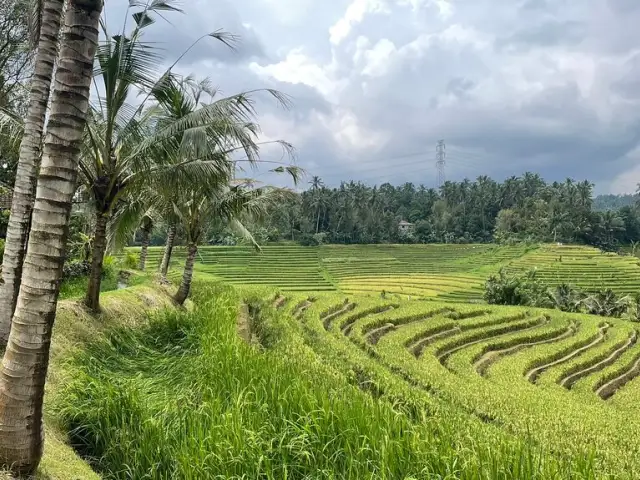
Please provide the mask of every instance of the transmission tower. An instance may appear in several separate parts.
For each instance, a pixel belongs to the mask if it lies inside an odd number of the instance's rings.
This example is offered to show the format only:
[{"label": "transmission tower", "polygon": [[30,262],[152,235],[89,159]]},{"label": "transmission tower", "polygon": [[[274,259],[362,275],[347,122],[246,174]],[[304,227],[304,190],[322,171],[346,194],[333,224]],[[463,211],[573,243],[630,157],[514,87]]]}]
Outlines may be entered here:
[{"label": "transmission tower", "polygon": [[439,140],[436,149],[436,159],[437,177],[438,187],[440,187],[444,184],[446,179],[445,175],[446,157],[446,146],[444,140]]}]

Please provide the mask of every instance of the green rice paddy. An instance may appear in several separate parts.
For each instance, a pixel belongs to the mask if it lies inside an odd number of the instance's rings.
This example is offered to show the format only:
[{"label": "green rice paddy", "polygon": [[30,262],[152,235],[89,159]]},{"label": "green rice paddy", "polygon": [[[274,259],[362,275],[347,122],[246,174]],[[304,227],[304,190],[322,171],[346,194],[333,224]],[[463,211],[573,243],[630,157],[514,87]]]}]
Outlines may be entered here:
[{"label": "green rice paddy", "polygon": [[[633,256],[604,253],[594,248],[581,246],[544,245],[536,247],[475,244],[471,245],[367,245],[304,247],[292,245],[264,246],[261,253],[244,246],[222,247],[200,247],[195,271],[208,274],[235,285],[271,286],[287,292],[315,292],[338,291],[347,294],[386,294],[460,302],[481,301],[484,283],[489,275],[504,267],[509,272],[523,272],[535,267],[540,278],[552,286],[562,283],[569,283],[587,291],[611,288],[618,293],[633,294],[640,288],[640,271],[639,260]],[[148,269],[153,270],[161,262],[162,248],[151,248],[149,252]],[[179,268],[184,260],[184,250],[177,247],[172,262],[172,267]]]}]

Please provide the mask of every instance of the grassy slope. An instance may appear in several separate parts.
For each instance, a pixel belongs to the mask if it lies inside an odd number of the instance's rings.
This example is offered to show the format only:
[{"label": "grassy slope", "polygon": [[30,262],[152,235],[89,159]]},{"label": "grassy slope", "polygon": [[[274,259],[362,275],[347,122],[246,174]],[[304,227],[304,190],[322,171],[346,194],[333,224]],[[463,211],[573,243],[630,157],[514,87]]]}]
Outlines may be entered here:
[{"label": "grassy slope", "polygon": [[145,312],[151,309],[172,305],[164,290],[159,287],[137,286],[131,288],[107,293],[102,296],[103,313],[98,318],[90,316],[75,300],[67,300],[60,302],[53,334],[49,372],[45,401],[46,438],[44,455],[37,478],[59,480],[96,479],[100,477],[66,444],[67,436],[61,430],[55,417],[49,408],[58,393],[61,386],[70,380],[65,376],[63,366],[69,355],[80,350],[89,340],[94,339],[107,329],[120,325],[138,326],[146,320]]},{"label": "grassy slope", "polygon": [[[60,413],[80,430],[86,449],[102,459],[101,467],[108,478],[137,478],[152,471],[155,478],[327,478],[385,478],[389,479],[418,478],[510,479],[593,478],[588,459],[559,459],[500,430],[454,410],[450,405],[439,406],[397,377],[383,374],[372,383],[369,356],[349,357],[358,350],[341,350],[337,344],[316,345],[316,352],[303,342],[302,324],[270,307],[272,300],[260,304],[258,297],[264,298],[264,291],[252,298],[253,326],[266,351],[248,348],[235,333],[238,295],[230,290],[201,292],[193,313],[160,315],[148,328],[116,332],[108,340],[95,342],[73,362],[74,381],[66,387],[66,398]],[[348,368],[352,359],[358,363],[353,371]]]}]

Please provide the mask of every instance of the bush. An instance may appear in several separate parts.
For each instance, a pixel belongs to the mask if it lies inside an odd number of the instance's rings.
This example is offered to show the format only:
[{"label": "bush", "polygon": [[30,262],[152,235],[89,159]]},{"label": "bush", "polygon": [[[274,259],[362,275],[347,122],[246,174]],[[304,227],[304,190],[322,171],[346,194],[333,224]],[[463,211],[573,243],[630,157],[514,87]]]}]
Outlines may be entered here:
[{"label": "bush", "polygon": [[91,263],[87,261],[83,261],[73,260],[75,261],[65,262],[63,269],[63,280],[69,280],[81,277],[88,276],[91,270]]},{"label": "bush", "polygon": [[125,253],[123,258],[122,263],[123,268],[128,269],[137,269],[139,265],[139,254],[129,251]]},{"label": "bush", "polygon": [[319,240],[313,235],[307,234],[305,234],[300,237],[299,244],[302,246],[319,246],[320,244]]},{"label": "bush", "polygon": [[625,315],[633,321],[640,321],[640,296],[636,297],[635,301],[631,301],[627,296],[620,297],[610,288],[590,294],[567,284],[560,284],[553,291],[536,278],[535,270],[530,271],[523,275],[509,275],[502,268],[498,275],[490,276],[485,285],[484,299],[490,304],[540,307],[541,308],[553,308],[572,313],[585,313],[602,316],[619,318]]},{"label": "bush", "polygon": [[546,285],[536,278],[536,270],[531,270],[523,275],[510,275],[502,268],[498,275],[492,275],[486,282],[485,287],[484,298],[489,304],[530,306],[547,308],[553,306],[553,299]]},{"label": "bush", "polygon": [[554,307],[565,312],[576,313],[582,310],[584,300],[586,296],[584,292],[567,284],[562,284],[557,286],[553,293]]},{"label": "bush", "polygon": [[618,297],[612,289],[609,288],[595,293],[585,298],[583,302],[587,313],[603,316],[612,317],[620,317],[625,313],[631,310],[631,303],[627,296],[622,297]]},{"label": "bush", "polygon": [[113,278],[117,277],[118,269],[116,263],[116,259],[111,256],[106,256],[103,261],[102,277],[104,278],[108,277],[109,278]]}]

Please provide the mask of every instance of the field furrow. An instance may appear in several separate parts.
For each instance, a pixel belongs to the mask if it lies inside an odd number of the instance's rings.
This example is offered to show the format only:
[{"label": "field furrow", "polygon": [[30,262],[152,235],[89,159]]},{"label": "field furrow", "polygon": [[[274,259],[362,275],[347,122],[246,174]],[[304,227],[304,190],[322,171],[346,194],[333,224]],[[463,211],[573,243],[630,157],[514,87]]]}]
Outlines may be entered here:
[{"label": "field furrow", "polygon": [[571,373],[568,372],[559,379],[559,384],[567,389],[571,389],[576,382],[585,377],[602,370],[606,367],[612,365],[630,348],[637,342],[638,337],[638,333],[635,329],[626,341],[621,344],[616,345],[609,352],[605,352],[604,358],[597,357],[593,359],[589,363],[581,365]]},{"label": "field furrow", "polygon": [[558,358],[552,359],[545,363],[536,367],[534,367],[525,373],[525,377],[530,383],[535,383],[540,375],[545,371],[551,368],[569,361],[581,355],[585,352],[599,344],[605,340],[605,334],[610,325],[606,324],[601,326],[598,334],[584,345],[573,347],[565,354],[561,354]]},{"label": "field furrow", "polygon": [[489,368],[496,362],[502,358],[516,353],[524,349],[531,348],[536,346],[560,341],[575,335],[577,327],[574,323],[565,328],[552,331],[541,335],[536,338],[529,338],[517,339],[514,341],[496,345],[489,345],[486,350],[481,355],[474,363],[474,368],[480,375],[485,376]]}]

